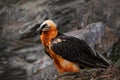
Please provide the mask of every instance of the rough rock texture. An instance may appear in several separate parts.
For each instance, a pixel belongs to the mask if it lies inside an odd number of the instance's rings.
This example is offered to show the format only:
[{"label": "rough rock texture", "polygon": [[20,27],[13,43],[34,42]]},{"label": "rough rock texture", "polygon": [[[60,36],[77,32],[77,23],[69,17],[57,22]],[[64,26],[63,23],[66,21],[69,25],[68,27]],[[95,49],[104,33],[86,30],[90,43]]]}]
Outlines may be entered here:
[{"label": "rough rock texture", "polygon": [[[94,48],[97,52],[102,53],[109,58],[116,64],[120,64],[120,10],[120,1],[118,0],[50,0],[52,1],[46,0],[0,0],[0,66],[0,80],[27,80],[25,79],[32,80],[42,80],[40,79],[49,80],[53,80],[58,74],[56,70],[53,65],[52,61],[44,54],[43,48],[41,44],[39,39],[39,35],[35,32],[34,27],[37,23],[40,23],[46,19],[51,19],[55,21],[58,27],[59,31],[67,33],[68,35],[72,35],[85,40],[90,44],[92,48]],[[87,74],[91,76],[93,76],[89,73],[83,74],[87,75]],[[114,73],[113,76],[115,76]]]},{"label": "rough rock texture", "polygon": [[110,28],[101,22],[95,22],[97,23],[93,23],[86,26],[86,28],[81,28],[83,29],[73,31],[68,33],[68,35],[70,35],[78,37],[78,38],[86,40],[88,44],[98,52],[101,53],[105,53],[106,55],[106,52],[109,57],[109,52],[113,46],[118,40],[118,35],[117,35],[113,32],[112,32]]},{"label": "rough rock texture", "polygon": [[67,74],[69,73],[65,73],[61,75],[60,75],[55,79],[58,80],[119,80],[120,78],[119,73],[120,75],[120,66],[115,66],[110,68],[109,68],[105,70],[106,69],[99,69],[101,68],[97,69],[94,69],[86,71],[79,73],[71,73]]}]

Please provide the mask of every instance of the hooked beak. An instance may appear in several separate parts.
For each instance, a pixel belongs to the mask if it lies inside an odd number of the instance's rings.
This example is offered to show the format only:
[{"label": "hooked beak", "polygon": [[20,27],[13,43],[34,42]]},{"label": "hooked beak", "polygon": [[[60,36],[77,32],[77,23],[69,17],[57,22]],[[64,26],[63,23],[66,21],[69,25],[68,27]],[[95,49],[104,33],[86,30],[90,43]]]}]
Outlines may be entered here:
[{"label": "hooked beak", "polygon": [[31,32],[38,32],[36,33],[40,32],[41,33],[42,32],[41,29],[40,25],[43,23],[39,23],[35,25],[31,30]]},{"label": "hooked beak", "polygon": [[39,25],[38,29],[36,31],[40,33],[41,35],[42,33],[42,26]]},{"label": "hooked beak", "polygon": [[39,23],[37,24],[28,31],[30,32],[36,32],[39,27],[40,27],[41,23]]}]

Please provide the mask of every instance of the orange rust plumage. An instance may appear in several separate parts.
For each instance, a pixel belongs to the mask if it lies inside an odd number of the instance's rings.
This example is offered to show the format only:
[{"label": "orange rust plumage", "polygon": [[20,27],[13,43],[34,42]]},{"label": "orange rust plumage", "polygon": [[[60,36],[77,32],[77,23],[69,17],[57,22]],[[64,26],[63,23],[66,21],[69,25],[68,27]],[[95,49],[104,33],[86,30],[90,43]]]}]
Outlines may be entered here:
[{"label": "orange rust plumage", "polygon": [[83,68],[84,67],[94,67],[92,68],[101,67],[105,68],[111,65],[110,64],[103,56],[102,56],[91,49],[85,41],[81,40],[80,40],[77,38],[69,36],[64,35],[60,33],[59,32],[57,29],[56,24],[51,20],[46,20],[46,22],[45,20],[37,30],[40,31],[40,38],[42,43],[44,47],[45,52],[50,56],[54,63],[57,68],[57,69],[60,73],[65,72],[79,72],[81,67]]},{"label": "orange rust plumage", "polygon": [[49,31],[45,31],[41,33],[43,34],[40,36],[41,41],[44,46],[46,50],[46,52],[48,52],[50,56],[53,60],[55,65],[60,73],[65,72],[79,72],[79,67],[73,63],[68,61],[64,59],[58,55],[53,51],[52,50],[50,47],[51,45],[51,40],[55,37],[57,36],[58,32],[55,24],[52,24],[54,23],[50,20],[47,21],[43,23],[45,23],[50,24],[47,26],[51,26],[51,29]]}]

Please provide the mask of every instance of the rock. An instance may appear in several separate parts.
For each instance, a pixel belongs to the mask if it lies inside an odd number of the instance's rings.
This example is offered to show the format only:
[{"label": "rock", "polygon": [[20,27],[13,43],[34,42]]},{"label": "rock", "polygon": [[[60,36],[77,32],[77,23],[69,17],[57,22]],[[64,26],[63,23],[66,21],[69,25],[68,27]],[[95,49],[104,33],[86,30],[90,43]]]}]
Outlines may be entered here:
[{"label": "rock", "polygon": [[51,59],[47,56],[44,57],[37,61],[32,64],[29,64],[27,68],[27,71],[29,80],[45,80],[49,79],[50,80],[54,80],[56,75],[58,75],[56,68],[54,67],[52,61],[51,63]]},{"label": "rock", "polygon": [[60,77],[55,80],[115,80],[113,79],[118,80],[120,79],[119,72],[120,74],[120,66],[115,66],[107,69],[99,69],[101,68],[97,69],[94,69],[86,71],[84,71],[80,73],[75,74],[73,73],[68,73],[64,75],[60,76],[62,75],[58,76]]},{"label": "rock", "polygon": [[120,65],[120,60],[119,57],[116,63],[118,65]]},{"label": "rock", "polygon": [[101,22],[96,22],[98,23],[93,23],[86,26],[86,28],[81,28],[83,29],[73,31],[68,33],[68,35],[76,36],[77,37],[81,39],[86,40],[89,45],[93,48],[95,48],[93,49],[100,53],[107,53],[106,57],[108,54],[109,56],[109,52],[111,52],[111,50],[114,44],[118,41],[120,40],[118,40],[119,36],[117,36],[117,34],[112,31],[113,30]]},{"label": "rock", "polygon": [[[0,77],[1,80],[27,80],[27,78],[25,70],[23,70],[19,68],[12,68],[14,69],[10,68],[6,67],[8,68],[4,71],[5,72],[1,74]],[[12,73],[11,74],[11,72],[12,72]]]},{"label": "rock", "polygon": [[[15,80],[19,78],[22,80],[26,80],[26,78],[34,80],[44,79],[49,79],[53,80],[53,79],[57,73],[57,72],[49,58],[45,55],[44,51],[39,39],[39,34],[35,32],[35,30],[34,26],[38,23],[37,27],[43,21],[47,19],[51,19],[55,21],[58,26],[59,31],[67,33],[69,33],[74,36],[84,39],[98,52],[103,53],[110,53],[107,55],[116,55],[116,49],[119,49],[118,45],[120,44],[118,39],[120,34],[120,29],[119,25],[120,21],[119,16],[120,12],[119,7],[120,7],[119,2],[119,0],[113,1],[115,0],[95,0],[97,1],[91,0],[50,0],[52,1],[44,0],[19,0],[21,1],[15,0],[4,0],[6,1],[1,0],[0,3],[0,56],[0,79],[7,80],[12,76],[11,80]],[[42,60],[46,60],[43,63]],[[3,78],[2,76],[8,76]],[[19,75],[21,76],[23,77],[19,77]]]},{"label": "rock", "polygon": [[114,63],[118,64],[119,65],[120,65],[120,61],[119,63],[120,59],[120,41],[119,43],[120,39],[118,39],[118,41],[114,44],[110,53],[109,52],[109,57],[113,62]]}]

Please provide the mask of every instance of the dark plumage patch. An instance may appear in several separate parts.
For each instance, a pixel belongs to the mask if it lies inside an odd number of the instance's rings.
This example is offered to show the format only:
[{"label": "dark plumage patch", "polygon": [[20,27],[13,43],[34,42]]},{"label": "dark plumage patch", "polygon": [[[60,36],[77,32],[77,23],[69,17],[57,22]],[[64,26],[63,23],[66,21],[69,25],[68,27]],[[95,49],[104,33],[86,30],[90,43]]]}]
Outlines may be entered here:
[{"label": "dark plumage patch", "polygon": [[94,52],[84,40],[81,40],[77,38],[69,36],[66,36],[60,33],[59,33],[57,37],[53,39],[51,44],[53,45],[51,47],[54,52],[59,55],[65,59],[75,63],[82,67],[94,67],[92,68],[99,67],[104,67],[104,68],[110,65],[109,64],[107,61],[107,60],[97,53]]}]

